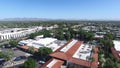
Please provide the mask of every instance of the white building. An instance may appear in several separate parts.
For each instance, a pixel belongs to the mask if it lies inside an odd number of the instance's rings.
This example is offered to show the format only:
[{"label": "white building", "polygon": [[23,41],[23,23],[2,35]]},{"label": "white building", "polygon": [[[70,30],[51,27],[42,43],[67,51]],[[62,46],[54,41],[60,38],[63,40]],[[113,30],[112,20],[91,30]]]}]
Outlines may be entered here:
[{"label": "white building", "polygon": [[7,40],[12,38],[16,38],[23,37],[29,34],[34,33],[34,32],[39,31],[43,29],[50,30],[56,28],[58,28],[58,26],[51,26],[47,27],[39,26],[34,26],[36,27],[26,28],[12,28],[8,29],[10,28],[0,31],[0,41]]},{"label": "white building", "polygon": [[35,48],[43,47],[47,47],[52,49],[54,51],[58,49],[61,45],[64,45],[64,43],[54,38],[41,38],[38,40],[29,39],[27,40],[23,40],[18,43],[20,46],[30,46],[28,47],[33,46]]},{"label": "white building", "polygon": [[115,50],[120,52],[120,41],[114,40],[113,41],[113,42]]},{"label": "white building", "polygon": [[29,34],[33,33],[37,31],[42,30],[42,27],[36,27],[32,28],[16,28],[8,29],[1,31],[0,32],[0,41],[6,40],[14,38],[23,37]]}]

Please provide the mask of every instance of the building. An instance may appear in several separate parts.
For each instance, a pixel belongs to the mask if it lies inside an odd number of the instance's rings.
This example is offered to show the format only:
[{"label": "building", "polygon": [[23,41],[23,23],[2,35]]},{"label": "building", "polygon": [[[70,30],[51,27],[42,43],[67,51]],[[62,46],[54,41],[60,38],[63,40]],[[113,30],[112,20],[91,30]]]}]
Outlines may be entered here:
[{"label": "building", "polygon": [[81,29],[87,31],[94,31],[95,32],[99,30],[98,27],[94,26],[85,26]]},{"label": "building", "polygon": [[[73,39],[73,40],[68,41],[65,45],[62,46],[54,52],[49,55],[53,58],[51,59],[47,62],[41,67],[39,68],[62,68],[66,67],[73,68],[98,68],[98,48],[94,46],[88,45],[90,44],[85,44],[81,41]],[[95,52],[93,53],[92,51],[94,48]],[[94,58],[94,62],[93,60],[92,58]],[[56,60],[53,60],[54,59]],[[56,67],[57,66],[59,67]]]},{"label": "building", "polygon": [[32,28],[13,28],[0,31],[0,41],[6,40],[13,39],[26,36],[27,35],[33,33],[37,31],[42,30],[42,27],[36,27]]},{"label": "building", "polygon": [[104,38],[104,35],[100,35],[94,34],[94,38],[97,39]]},{"label": "building", "polygon": [[61,48],[61,44],[62,46],[65,42],[57,40],[56,38],[50,38],[46,37],[48,38],[42,38],[35,40],[33,39],[23,40],[18,43],[21,49],[22,48],[27,50],[29,47],[35,47],[33,48],[39,49],[41,47],[46,47],[50,48],[54,51],[58,49],[60,46]]},{"label": "building", "polygon": [[111,48],[111,50],[116,59],[120,61],[120,41],[116,40],[113,40],[114,47]]}]

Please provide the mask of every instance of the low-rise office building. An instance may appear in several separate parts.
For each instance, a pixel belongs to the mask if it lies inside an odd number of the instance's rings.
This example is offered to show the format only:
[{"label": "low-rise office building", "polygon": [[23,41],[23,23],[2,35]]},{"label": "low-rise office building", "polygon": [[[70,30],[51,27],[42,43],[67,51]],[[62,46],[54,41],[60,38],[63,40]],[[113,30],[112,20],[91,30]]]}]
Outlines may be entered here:
[{"label": "low-rise office building", "polygon": [[33,33],[37,31],[42,30],[42,27],[37,27],[33,28],[16,28],[8,29],[1,31],[0,32],[0,41],[11,39],[16,38],[23,37],[29,34]]},{"label": "low-rise office building", "polygon": [[[41,47],[46,47],[50,48],[54,51],[58,49],[60,47],[62,46],[60,45],[64,45],[65,42],[57,40],[56,38],[50,38],[46,37],[48,38],[42,38],[38,39],[37,37],[37,40],[32,39],[24,40],[23,40],[18,43],[21,49],[22,48],[27,50],[29,47],[35,47],[33,48],[39,49]],[[36,49],[36,51],[37,51],[37,50]]]},{"label": "low-rise office building", "polygon": [[[53,58],[51,59],[47,62],[41,67],[39,68],[63,68],[65,67],[74,68],[78,67],[76,68],[98,68],[98,48],[96,46],[88,45],[90,44],[85,44],[81,41],[73,39],[74,40],[72,40],[68,42],[64,45],[58,49],[54,52],[49,55]],[[94,53],[92,52],[93,50],[93,48],[95,52]]]}]

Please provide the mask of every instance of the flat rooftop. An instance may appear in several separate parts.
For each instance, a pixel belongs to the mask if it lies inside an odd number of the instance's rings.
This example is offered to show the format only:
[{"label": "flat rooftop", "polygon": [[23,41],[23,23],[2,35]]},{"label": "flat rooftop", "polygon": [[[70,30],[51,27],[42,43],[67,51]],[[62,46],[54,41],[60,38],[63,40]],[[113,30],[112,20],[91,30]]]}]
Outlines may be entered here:
[{"label": "flat rooftop", "polygon": [[114,47],[116,51],[120,51],[120,41],[117,40],[113,40]]},{"label": "flat rooftop", "polygon": [[116,58],[116,59],[120,61],[120,41],[117,40],[113,40],[114,47],[111,48],[111,50],[113,54]]},{"label": "flat rooftop", "polygon": [[69,50],[69,49],[78,41],[73,39],[72,41],[59,51],[64,52],[65,52]]},{"label": "flat rooftop", "polygon": [[65,42],[60,41],[54,38],[42,38],[38,40],[29,39],[27,40],[23,40],[18,43],[20,46],[29,46],[27,47],[33,46],[33,47],[38,49],[40,47],[45,47],[43,46],[50,48],[54,51],[61,47],[63,45],[64,45]]},{"label": "flat rooftop", "polygon": [[75,58],[87,61],[90,61],[86,58],[91,57],[91,54],[92,46],[91,46],[88,44],[81,44],[81,45],[76,52],[72,57]]}]

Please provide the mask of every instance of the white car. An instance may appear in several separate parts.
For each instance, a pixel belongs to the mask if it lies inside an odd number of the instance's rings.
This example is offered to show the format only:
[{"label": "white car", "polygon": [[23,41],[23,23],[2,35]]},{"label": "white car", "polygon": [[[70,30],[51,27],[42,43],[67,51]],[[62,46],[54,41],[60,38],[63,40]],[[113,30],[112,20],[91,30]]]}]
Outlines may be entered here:
[{"label": "white car", "polygon": [[39,63],[40,64],[44,64],[45,62],[40,60]]}]

